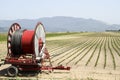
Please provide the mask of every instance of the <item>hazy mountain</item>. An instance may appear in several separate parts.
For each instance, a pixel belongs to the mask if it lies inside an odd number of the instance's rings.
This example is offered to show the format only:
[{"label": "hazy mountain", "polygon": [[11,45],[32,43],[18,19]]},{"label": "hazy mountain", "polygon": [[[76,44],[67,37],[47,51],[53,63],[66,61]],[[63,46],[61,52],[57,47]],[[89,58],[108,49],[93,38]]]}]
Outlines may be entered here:
[{"label": "hazy mountain", "polygon": [[73,17],[68,17],[59,16],[55,17],[48,17],[31,20],[30,19],[26,19],[10,20],[0,20],[0,33],[1,31],[3,32],[8,30],[11,24],[13,24],[15,22],[19,23],[21,25],[22,29],[34,29],[37,23],[38,22],[42,22],[45,27],[46,31],[49,32],[57,32],[72,31],[97,31],[95,32],[100,31],[105,31],[106,29],[110,30],[114,30],[118,29],[116,30],[120,29],[120,25],[115,24],[111,25],[109,25],[104,22],[92,19],[77,18]]}]

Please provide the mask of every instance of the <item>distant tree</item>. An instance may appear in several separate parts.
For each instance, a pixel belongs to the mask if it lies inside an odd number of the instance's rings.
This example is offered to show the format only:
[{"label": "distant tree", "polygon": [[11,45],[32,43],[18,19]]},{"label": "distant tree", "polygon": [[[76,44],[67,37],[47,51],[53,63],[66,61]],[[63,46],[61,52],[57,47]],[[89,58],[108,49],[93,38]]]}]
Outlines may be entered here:
[{"label": "distant tree", "polygon": [[70,33],[70,31],[65,32],[68,33]]}]

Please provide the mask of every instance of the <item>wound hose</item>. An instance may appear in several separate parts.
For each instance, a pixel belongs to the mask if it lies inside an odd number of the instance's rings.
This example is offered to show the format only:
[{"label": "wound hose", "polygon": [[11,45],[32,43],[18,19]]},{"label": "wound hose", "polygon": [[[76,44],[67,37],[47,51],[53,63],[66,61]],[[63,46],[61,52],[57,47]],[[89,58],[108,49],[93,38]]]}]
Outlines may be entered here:
[{"label": "wound hose", "polygon": [[17,30],[13,33],[11,43],[11,50],[13,54],[14,55],[18,55],[22,54],[23,51],[22,50],[21,40],[23,32],[25,31],[23,30]]}]

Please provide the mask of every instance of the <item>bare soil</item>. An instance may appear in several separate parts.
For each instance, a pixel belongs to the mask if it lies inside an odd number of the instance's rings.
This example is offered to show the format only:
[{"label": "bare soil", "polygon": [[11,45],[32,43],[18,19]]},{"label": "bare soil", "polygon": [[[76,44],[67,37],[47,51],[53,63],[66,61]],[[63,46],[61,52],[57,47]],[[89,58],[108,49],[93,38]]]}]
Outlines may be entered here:
[{"label": "bare soil", "polygon": [[[93,44],[95,43],[93,40],[97,40],[97,41],[98,42],[94,45],[100,44],[98,40],[97,39],[100,38],[98,39],[102,40],[106,38],[104,37],[101,37],[101,34],[95,33],[96,34],[92,33],[92,34],[90,32],[90,37],[89,38],[89,33],[83,34],[78,34],[73,36],[71,35],[67,37],[68,36],[53,37],[47,38],[47,47],[50,54],[51,55],[56,54],[60,54],[54,57],[56,58],[51,58],[53,66],[57,65],[59,62],[63,60],[64,61],[60,63],[64,65],[65,66],[70,66],[71,68],[71,70],[70,71],[62,70],[64,71],[59,70],[55,70],[52,72],[51,73],[47,71],[42,71],[42,73],[30,72],[20,72],[18,76],[16,77],[8,77],[6,73],[7,68],[12,65],[2,65],[0,68],[0,80],[7,80],[11,79],[11,80],[15,79],[24,80],[120,80],[120,63],[119,65],[120,56],[118,56],[110,42],[110,46],[112,50],[115,59],[116,65],[116,69],[113,68],[114,65],[113,64],[112,58],[113,58],[110,53],[110,50],[108,49],[108,45],[107,43],[106,50],[106,56],[107,54],[106,61],[106,67],[104,68],[105,57],[104,44],[108,42],[108,40],[106,40],[103,43],[101,50],[99,59],[96,67],[94,66],[97,59],[98,53],[100,49],[99,46],[96,50],[88,65],[87,66],[85,65],[93,52],[95,48],[95,46],[89,50],[90,46],[86,50],[82,51],[87,46],[91,43]],[[0,59],[5,58],[5,57],[7,53],[6,42],[4,41],[2,42],[0,42]],[[120,35],[117,33],[102,33],[102,36],[106,35]],[[81,58],[87,51],[88,49],[89,51],[88,52],[75,66],[75,62]],[[78,56],[72,60],[69,64],[65,64],[68,62],[74,57],[79,54],[79,56]],[[83,44],[85,40],[86,42],[88,39],[88,43],[87,41],[86,44]],[[79,45],[76,45],[81,42],[83,42],[83,43]],[[69,57],[69,55],[72,55],[73,53],[73,56]],[[100,35],[99,37],[93,37],[96,36],[97,36]],[[59,59],[57,62],[56,59]],[[120,46],[119,44],[116,45]],[[65,51],[62,53],[60,52]],[[106,37],[107,38],[109,37],[106,36]],[[86,45],[85,47],[83,46]],[[91,42],[93,41],[93,43]],[[62,43],[63,41],[63,45]],[[91,36],[92,35],[92,38]],[[109,38],[110,39],[110,36]],[[110,41],[112,40],[109,40]],[[64,57],[61,57],[62,56]]]}]

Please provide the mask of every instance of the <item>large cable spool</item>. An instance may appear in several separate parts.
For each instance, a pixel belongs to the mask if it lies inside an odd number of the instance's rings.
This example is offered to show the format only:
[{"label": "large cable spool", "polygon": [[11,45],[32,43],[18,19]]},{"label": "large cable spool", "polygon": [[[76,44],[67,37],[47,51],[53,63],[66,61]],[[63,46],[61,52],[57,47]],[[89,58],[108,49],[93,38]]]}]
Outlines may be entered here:
[{"label": "large cable spool", "polygon": [[21,30],[21,28],[19,24],[17,23],[12,24],[8,32],[8,38],[7,42],[8,52],[8,57],[14,57],[22,55],[30,54],[35,55],[35,58],[38,59],[42,58],[44,56],[45,44],[45,30],[43,24],[39,22],[36,26],[35,29],[36,30],[28,30],[24,29],[26,30]]}]

